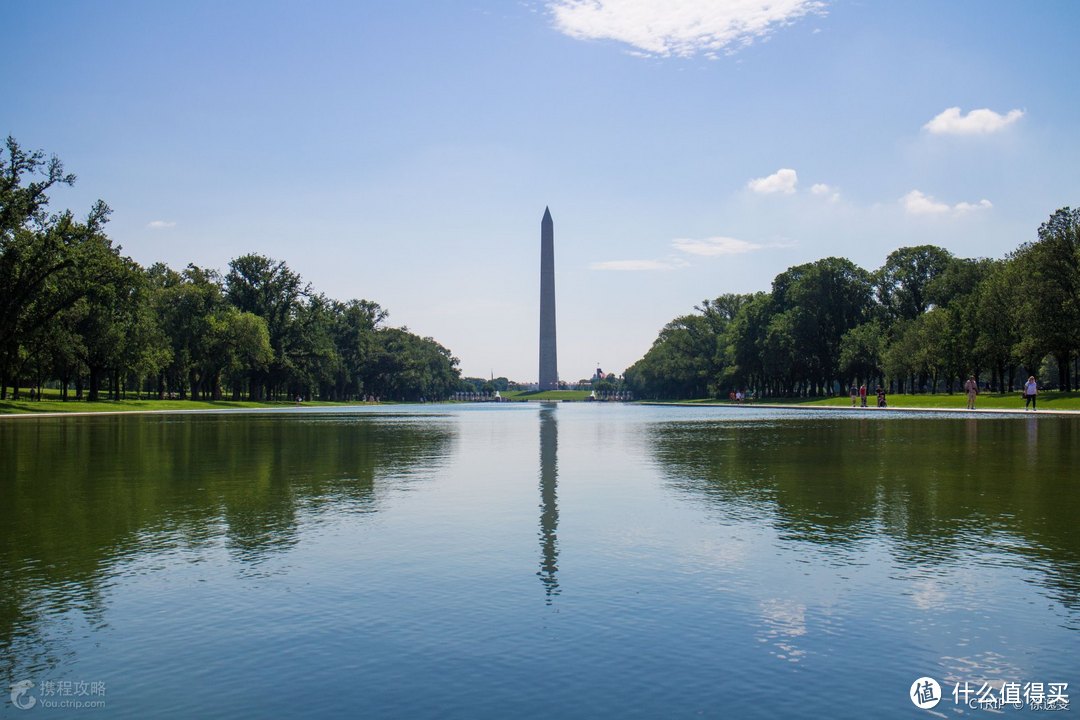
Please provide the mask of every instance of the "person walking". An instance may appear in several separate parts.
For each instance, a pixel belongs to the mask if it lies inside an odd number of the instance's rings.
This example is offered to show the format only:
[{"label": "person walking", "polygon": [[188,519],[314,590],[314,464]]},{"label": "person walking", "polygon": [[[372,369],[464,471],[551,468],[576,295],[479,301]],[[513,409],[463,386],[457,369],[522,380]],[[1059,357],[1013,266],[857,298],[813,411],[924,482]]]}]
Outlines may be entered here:
[{"label": "person walking", "polygon": [[858,389],[855,383],[851,383],[849,390],[849,393],[852,407],[856,407],[857,400],[858,394]]},{"label": "person walking", "polygon": [[867,407],[867,397],[868,391],[867,387],[865,383],[862,383],[859,388],[860,406],[864,408]]},{"label": "person walking", "polygon": [[967,409],[971,410],[975,409],[975,403],[978,392],[978,383],[973,374],[965,383],[964,388],[967,394]]},{"label": "person walking", "polygon": [[1032,412],[1036,411],[1037,382],[1034,376],[1029,376],[1027,383],[1025,385],[1024,395],[1025,399],[1025,412],[1030,405]]}]

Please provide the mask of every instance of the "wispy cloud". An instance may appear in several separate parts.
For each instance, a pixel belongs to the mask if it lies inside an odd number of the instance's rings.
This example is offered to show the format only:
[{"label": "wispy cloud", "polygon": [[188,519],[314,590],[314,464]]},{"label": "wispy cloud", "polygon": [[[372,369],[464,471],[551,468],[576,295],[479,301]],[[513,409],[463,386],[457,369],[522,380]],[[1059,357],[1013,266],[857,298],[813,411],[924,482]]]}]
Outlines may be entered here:
[{"label": "wispy cloud", "polygon": [[750,180],[746,185],[750,190],[763,194],[781,193],[790,194],[795,192],[798,180],[796,170],[788,168],[784,168],[771,175],[764,177]]},{"label": "wispy cloud", "polygon": [[148,223],[146,227],[149,229],[162,229],[175,227],[176,223],[175,221],[155,220]]},{"label": "wispy cloud", "polygon": [[[744,254],[771,247],[790,247],[790,244],[777,243],[766,245],[729,237],[716,236],[700,239],[678,238],[671,241],[671,247],[680,253],[691,256],[706,257],[726,256]],[[625,260],[616,260],[592,263],[589,267],[594,270],[617,271],[668,271],[688,267],[692,264],[681,255],[672,255],[665,259]]]},{"label": "wispy cloud", "polygon": [[700,54],[713,58],[722,51],[728,53],[769,35],[776,29],[812,13],[823,13],[826,3],[822,0],[742,0],[722,2],[715,0],[668,0],[662,3],[651,0],[549,0],[548,5],[558,30],[573,38],[614,40],[631,46],[643,55],[689,57]]},{"label": "wispy cloud", "polygon": [[810,189],[811,194],[817,196],[826,198],[831,202],[837,202],[840,198],[840,193],[836,188],[823,183],[815,183]]},{"label": "wispy cloud", "polygon": [[992,203],[986,199],[982,199],[977,203],[973,203],[961,202],[955,205],[953,209],[957,214],[962,214],[978,210],[989,209],[993,207]]},{"label": "wispy cloud", "polygon": [[686,261],[677,258],[666,260],[617,260],[592,263],[589,269],[608,271],[666,271],[688,266]]},{"label": "wispy cloud", "polygon": [[979,210],[990,209],[994,206],[989,200],[983,199],[976,203],[961,202],[951,206],[917,190],[912,190],[899,200],[907,213],[913,215],[932,216],[961,215]]},{"label": "wispy cloud", "polygon": [[1003,115],[986,108],[973,110],[964,116],[959,107],[952,107],[945,110],[922,127],[932,134],[975,135],[989,134],[1000,131],[1019,120],[1025,114],[1023,110],[1014,109]]},{"label": "wispy cloud", "polygon": [[729,237],[712,237],[703,239],[676,239],[672,241],[672,245],[675,249],[688,254],[702,256],[716,256],[742,254],[762,249],[763,245]]}]

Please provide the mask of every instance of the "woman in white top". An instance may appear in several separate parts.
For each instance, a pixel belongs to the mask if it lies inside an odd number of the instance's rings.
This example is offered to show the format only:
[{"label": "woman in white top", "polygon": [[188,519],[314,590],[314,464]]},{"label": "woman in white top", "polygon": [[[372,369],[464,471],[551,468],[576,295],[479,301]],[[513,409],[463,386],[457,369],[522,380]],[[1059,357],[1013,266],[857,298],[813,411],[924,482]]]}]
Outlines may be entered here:
[{"label": "woman in white top", "polygon": [[1030,376],[1025,386],[1025,412],[1030,404],[1032,411],[1036,411],[1037,382],[1034,376]]}]

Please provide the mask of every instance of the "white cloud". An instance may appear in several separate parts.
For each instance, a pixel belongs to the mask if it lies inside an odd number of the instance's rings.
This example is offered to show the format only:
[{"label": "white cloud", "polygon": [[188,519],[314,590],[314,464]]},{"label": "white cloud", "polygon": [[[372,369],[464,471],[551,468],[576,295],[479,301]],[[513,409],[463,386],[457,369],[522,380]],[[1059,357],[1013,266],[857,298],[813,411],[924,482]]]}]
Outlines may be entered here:
[{"label": "white cloud", "polygon": [[1019,109],[1014,109],[1003,115],[986,108],[973,110],[966,115],[962,115],[960,107],[952,107],[945,110],[923,126],[924,129],[933,134],[976,135],[993,133],[1003,129],[1020,119],[1026,113]]},{"label": "white cloud", "polygon": [[840,199],[840,192],[835,188],[823,183],[815,183],[810,190],[811,194],[818,196],[827,197],[828,201],[835,202]]},{"label": "white cloud", "polygon": [[147,224],[147,229],[162,229],[175,227],[176,223],[175,221],[155,220]]},{"label": "white cloud", "polygon": [[[671,246],[679,252],[696,256],[709,257],[744,254],[768,247],[788,247],[792,245],[780,243],[765,245],[728,237],[717,236],[701,239],[678,238],[671,241]],[[589,267],[593,270],[612,271],[669,271],[691,266],[686,259],[676,254],[664,259],[630,260],[616,260],[591,263]]]},{"label": "white cloud", "polygon": [[589,267],[593,270],[618,271],[662,271],[673,270],[688,265],[685,261],[677,259],[669,260],[617,260],[592,263]]},{"label": "white cloud", "polygon": [[960,214],[982,209],[991,209],[993,206],[991,202],[985,198],[976,203],[961,202],[954,206],[954,211]]},{"label": "white cloud", "polygon": [[900,201],[907,213],[914,215],[943,216],[949,214],[962,215],[973,211],[993,208],[992,203],[985,198],[976,203],[961,202],[951,206],[917,190],[912,190],[903,197]]},{"label": "white cloud", "polygon": [[721,51],[732,52],[734,48],[751,44],[755,39],[765,37],[778,27],[786,25],[810,13],[824,13],[824,0],[671,0],[660,2],[653,0],[549,0],[548,5],[558,30],[573,38],[614,40],[631,46],[643,55],[691,57],[699,52],[711,58]]},{"label": "white cloud", "polygon": [[693,255],[706,256],[715,256],[741,254],[763,249],[762,245],[734,238],[724,237],[712,237],[703,239],[676,239],[672,241],[672,246],[679,251]]},{"label": "white cloud", "polygon": [[747,185],[749,189],[755,192],[764,194],[777,193],[781,193],[790,194],[795,192],[796,186],[798,181],[796,170],[785,168],[779,170],[775,173],[766,177],[750,180]]},{"label": "white cloud", "polygon": [[901,199],[905,209],[909,214],[920,215],[938,215],[946,213],[950,210],[949,206],[932,198],[917,190],[912,190]]}]

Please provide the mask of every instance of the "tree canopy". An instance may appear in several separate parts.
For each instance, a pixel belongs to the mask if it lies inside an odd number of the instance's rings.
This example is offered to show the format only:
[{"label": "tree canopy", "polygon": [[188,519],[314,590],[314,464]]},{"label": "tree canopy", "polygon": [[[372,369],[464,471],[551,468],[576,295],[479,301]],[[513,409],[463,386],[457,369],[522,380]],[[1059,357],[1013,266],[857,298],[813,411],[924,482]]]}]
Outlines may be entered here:
[{"label": "tree canopy", "polygon": [[145,269],[119,252],[104,231],[110,210],[101,200],[80,220],[70,212],[49,214],[48,189],[76,181],[57,158],[25,150],[10,136],[0,157],[0,398],[28,384],[35,388],[52,379],[58,382],[65,400],[73,384],[76,396],[96,400],[104,390],[116,399],[129,390],[154,392],[159,397],[222,399],[226,394],[257,400],[300,397],[332,400],[444,398],[459,388],[458,360],[437,341],[386,325],[389,313],[373,300],[336,301],[319,294],[283,261],[252,253],[232,259],[225,274],[191,264],[179,271],[159,262]]},{"label": "tree canopy", "polygon": [[880,384],[896,391],[949,391],[970,374],[1003,390],[1013,388],[1020,369],[1064,390],[1073,388],[1075,363],[1080,355],[1080,211],[1062,208],[1038,229],[1037,237],[1001,260],[958,258],[944,248],[926,245],[899,248],[888,255],[882,267],[870,273],[844,258],[831,257],[789,268],[775,277],[770,293],[726,294],[697,305],[696,314],[681,316],[664,327],[648,352],[625,372],[626,383],[639,397],[684,398],[726,395],[737,388],[768,396],[827,395],[852,383]]}]

